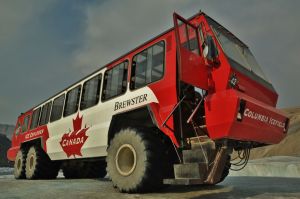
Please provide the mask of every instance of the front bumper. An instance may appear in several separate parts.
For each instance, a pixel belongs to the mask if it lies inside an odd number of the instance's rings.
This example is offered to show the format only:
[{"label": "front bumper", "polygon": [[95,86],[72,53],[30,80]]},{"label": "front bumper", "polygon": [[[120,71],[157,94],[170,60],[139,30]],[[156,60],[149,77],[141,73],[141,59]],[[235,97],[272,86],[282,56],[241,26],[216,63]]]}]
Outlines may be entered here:
[{"label": "front bumper", "polygon": [[227,90],[207,96],[205,103],[206,125],[210,138],[214,140],[223,139],[230,139],[234,140],[256,142],[264,144],[275,144],[280,142],[286,135],[288,128],[288,124],[289,120],[282,111],[259,101],[245,94],[235,90]]}]

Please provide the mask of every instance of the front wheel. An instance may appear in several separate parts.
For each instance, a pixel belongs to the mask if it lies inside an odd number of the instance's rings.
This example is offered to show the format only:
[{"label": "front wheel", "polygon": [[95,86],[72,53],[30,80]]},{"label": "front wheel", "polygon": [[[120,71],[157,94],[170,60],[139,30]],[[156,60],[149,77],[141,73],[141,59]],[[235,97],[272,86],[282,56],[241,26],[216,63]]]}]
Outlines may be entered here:
[{"label": "front wheel", "polygon": [[140,192],[153,191],[163,187],[163,180],[166,162],[164,147],[158,136],[144,128],[138,129],[127,128],[122,130],[111,140],[106,161],[107,161],[107,170],[114,186],[118,188],[122,192]]}]

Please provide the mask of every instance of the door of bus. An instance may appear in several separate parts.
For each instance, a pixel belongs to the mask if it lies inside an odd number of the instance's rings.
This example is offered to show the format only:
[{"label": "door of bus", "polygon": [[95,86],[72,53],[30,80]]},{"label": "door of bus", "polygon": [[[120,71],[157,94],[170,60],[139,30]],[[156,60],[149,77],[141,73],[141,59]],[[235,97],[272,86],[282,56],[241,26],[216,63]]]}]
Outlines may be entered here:
[{"label": "door of bus", "polygon": [[179,76],[180,80],[184,82],[205,90],[208,90],[208,67],[205,63],[205,59],[202,55],[202,50],[200,47],[199,35],[198,28],[182,17],[175,12],[173,16],[176,39],[178,66]]}]

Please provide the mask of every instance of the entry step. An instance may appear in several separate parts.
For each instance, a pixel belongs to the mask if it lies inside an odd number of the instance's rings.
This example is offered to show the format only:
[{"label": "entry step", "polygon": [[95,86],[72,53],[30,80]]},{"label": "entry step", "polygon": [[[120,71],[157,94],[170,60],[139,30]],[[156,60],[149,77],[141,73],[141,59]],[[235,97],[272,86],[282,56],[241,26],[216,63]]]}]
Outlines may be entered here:
[{"label": "entry step", "polygon": [[200,149],[202,148],[207,149],[214,150],[216,149],[215,144],[214,142],[210,140],[206,140],[202,141],[200,139],[200,143],[199,140],[196,138],[192,138],[194,139],[190,139],[191,147],[192,149],[196,149],[200,148]]},{"label": "entry step", "polygon": [[[212,154],[211,150],[193,149],[191,150],[183,150],[183,162],[186,163],[205,163],[209,161],[211,160],[209,159],[211,152]],[[205,157],[206,155],[206,159]]]},{"label": "entry step", "polygon": [[205,163],[185,163],[183,164],[176,164],[174,165],[174,169],[175,179],[187,178],[188,179],[205,179],[207,175],[208,170],[207,168],[207,164]]},{"label": "entry step", "polygon": [[164,179],[163,182],[164,184],[175,185],[199,185],[204,184],[204,181],[201,179],[192,179],[183,178],[179,179]]}]

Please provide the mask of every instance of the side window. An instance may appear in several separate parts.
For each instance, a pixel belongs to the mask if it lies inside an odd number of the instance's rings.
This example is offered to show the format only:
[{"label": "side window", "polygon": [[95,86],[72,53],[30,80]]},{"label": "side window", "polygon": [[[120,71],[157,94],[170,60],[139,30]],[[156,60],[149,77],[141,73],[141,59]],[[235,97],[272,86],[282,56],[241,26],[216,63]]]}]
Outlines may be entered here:
[{"label": "side window", "polygon": [[15,135],[19,135],[22,131],[20,122],[18,120],[15,132]]},{"label": "side window", "polygon": [[40,113],[41,108],[37,108],[39,109],[34,110],[32,117],[30,128],[31,129],[33,129],[37,127],[38,125]]},{"label": "side window", "polygon": [[93,106],[97,104],[99,100],[100,91],[101,81],[101,74],[98,75],[86,81],[83,85],[82,92],[82,96],[80,106],[80,110],[83,110]]},{"label": "side window", "polygon": [[50,114],[51,106],[52,102],[51,101],[49,102],[43,106],[40,119],[39,124],[40,125],[44,125],[48,123]]},{"label": "side window", "polygon": [[24,119],[22,126],[22,133],[26,132],[28,130],[28,126],[30,117],[30,115],[27,115]]},{"label": "side window", "polygon": [[127,74],[128,62],[126,61],[116,66],[111,69],[106,71],[104,75],[104,81],[102,95],[102,100],[106,100],[122,94],[126,92],[127,84]]},{"label": "side window", "polygon": [[54,99],[51,113],[50,122],[52,122],[57,120],[61,118],[63,109],[64,101],[65,98],[65,94],[62,94],[62,95]]},{"label": "side window", "polygon": [[130,87],[131,89],[135,89],[140,88],[152,82],[159,80],[163,77],[164,69],[164,61],[165,57],[164,55],[165,49],[165,45],[163,41],[160,42],[146,49],[133,57],[132,69],[131,76]]},{"label": "side window", "polygon": [[81,90],[81,86],[80,85],[67,92],[65,105],[64,112],[64,116],[67,116],[72,114],[76,112],[77,112],[79,105],[80,94]]}]

